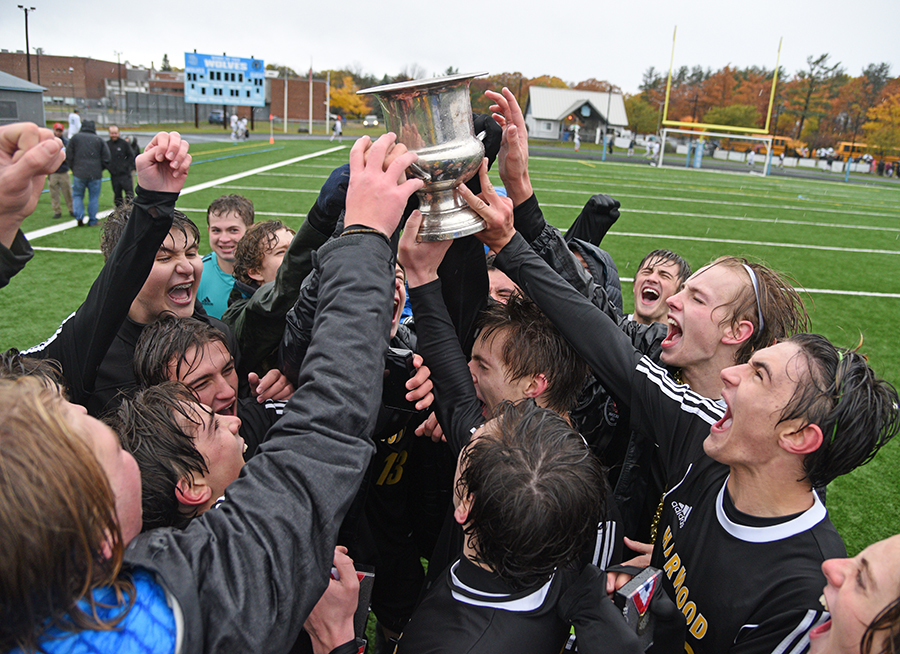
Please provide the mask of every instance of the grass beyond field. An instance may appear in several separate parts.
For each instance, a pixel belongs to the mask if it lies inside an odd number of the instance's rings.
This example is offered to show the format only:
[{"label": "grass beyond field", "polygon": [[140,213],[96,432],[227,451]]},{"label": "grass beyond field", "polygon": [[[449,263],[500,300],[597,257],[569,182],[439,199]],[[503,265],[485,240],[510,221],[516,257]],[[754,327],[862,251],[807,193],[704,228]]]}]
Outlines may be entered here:
[{"label": "grass beyond field", "polygon": [[[622,201],[622,216],[602,244],[616,259],[621,277],[630,280],[641,257],[652,248],[669,248],[682,254],[696,268],[722,254],[745,255],[791,275],[808,293],[804,295],[814,328],[839,345],[853,347],[863,338],[863,348],[876,372],[896,385],[900,382],[900,354],[895,346],[900,302],[900,187],[894,184],[867,185],[706,171],[571,159],[532,157],[532,181],[548,221],[562,229],[571,224],[590,195],[603,191]],[[326,141],[251,142],[234,145],[227,141],[192,144],[194,164],[178,206],[201,227],[203,254],[209,251],[205,236],[205,209],[214,198],[226,193],[240,193],[254,201],[258,221],[276,217],[296,229],[331,170],[347,160],[350,138],[341,149]],[[32,239],[36,258],[0,294],[0,349],[31,346],[52,334],[61,321],[79,306],[102,264],[97,228],[69,229]],[[900,444],[894,442],[882,451],[875,461],[828,486],[828,508],[851,553],[897,532]],[[49,197],[45,192],[34,215],[24,223],[26,233],[66,221],[52,221]],[[307,159],[233,180],[228,177],[306,155]],[[110,184],[104,181],[101,209],[112,207]],[[631,309],[631,285],[623,280],[627,311]],[[194,188],[218,180],[208,188]]]}]

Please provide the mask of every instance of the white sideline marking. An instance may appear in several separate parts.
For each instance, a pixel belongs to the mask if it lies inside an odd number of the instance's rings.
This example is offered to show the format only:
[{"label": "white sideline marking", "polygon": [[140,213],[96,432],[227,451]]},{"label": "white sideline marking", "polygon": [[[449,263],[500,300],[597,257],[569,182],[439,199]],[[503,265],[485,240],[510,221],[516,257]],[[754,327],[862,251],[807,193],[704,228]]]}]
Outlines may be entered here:
[{"label": "white sideline marking", "polygon": [[[337,146],[322,151],[300,156],[221,178],[182,189],[180,196],[185,195],[203,190],[260,173],[275,169],[309,159],[318,157],[345,149],[348,146]],[[29,241],[78,226],[74,219],[60,224],[32,231],[24,235]],[[98,219],[107,217],[113,210],[106,210],[97,214]],[[252,188],[250,187],[234,187],[238,188]]]},{"label": "white sideline marking", "polygon": [[222,185],[221,188],[227,190],[244,190],[265,191],[276,192],[299,193],[313,193],[318,194],[320,189],[311,190],[309,189],[296,189],[280,187],[241,186],[239,185]]},{"label": "white sideline marking", "polygon": [[[863,216],[896,218],[896,214],[859,211],[854,211],[852,207],[845,209],[834,209],[822,207],[806,206],[765,204],[746,202],[739,202],[716,199],[706,199],[668,196],[654,196],[652,200],[676,202],[688,202],[700,204],[710,204],[747,207],[757,209],[765,209],[822,213],[835,213],[844,215],[851,214]],[[544,193],[555,193],[584,195],[583,191],[572,189],[539,188],[535,187],[533,191]],[[647,195],[635,195],[624,193],[612,193],[616,199],[621,198],[643,200],[647,199]]]},{"label": "white sideline marking", "polygon": [[[687,212],[661,211],[629,208],[627,211],[636,215],[645,214],[671,216],[678,216],[740,221],[745,222],[753,222],[796,225],[816,227],[828,227],[893,232],[900,232],[900,228],[865,225],[855,225],[832,223],[825,223],[806,221],[779,219],[754,218],[742,216],[733,216],[709,214],[700,214]],[[557,204],[551,203],[541,203],[541,207],[567,208],[580,211],[584,205]]]},{"label": "white sideline marking", "polygon": [[654,238],[719,243],[725,243],[743,245],[756,245],[760,246],[805,249],[829,251],[875,254],[900,255],[900,251],[881,250],[858,248],[846,248],[831,246],[810,245],[798,244],[753,241],[733,239],[711,238],[692,236],[683,236],[656,234],[646,234],[626,232],[611,232],[606,236],[623,236],[644,238],[649,237]]},{"label": "white sideline marking", "polygon": [[31,248],[36,251],[44,251],[68,253],[81,253],[98,254],[102,254],[102,250],[82,249],[69,248],[49,247],[36,247]]},{"label": "white sideline marking", "polygon": [[[873,292],[851,291],[824,289],[815,289],[799,287],[796,289],[800,293],[837,295],[848,296],[891,298],[900,298],[900,293],[887,293]],[[621,282],[633,283],[635,278],[620,277]]]}]

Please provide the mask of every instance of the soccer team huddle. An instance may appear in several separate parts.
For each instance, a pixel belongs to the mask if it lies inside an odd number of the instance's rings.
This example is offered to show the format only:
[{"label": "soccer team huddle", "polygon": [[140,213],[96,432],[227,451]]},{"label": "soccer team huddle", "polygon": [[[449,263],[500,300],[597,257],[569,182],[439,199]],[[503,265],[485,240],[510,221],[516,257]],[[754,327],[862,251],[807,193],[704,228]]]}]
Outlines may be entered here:
[{"label": "soccer team huddle", "polygon": [[[825,508],[828,483],[866,463],[900,430],[898,392],[872,370],[863,354],[811,333],[804,303],[788,276],[740,256],[722,256],[694,270],[675,251],[652,250],[633,278],[634,314],[625,315],[618,270],[600,242],[619,216],[619,202],[605,194],[592,196],[565,234],[545,221],[529,177],[526,123],[513,94],[489,91],[493,115],[474,118],[487,150],[481,169],[458,190],[486,227],[472,237],[418,241],[420,180],[405,173],[418,158],[391,134],[356,141],[346,163],[332,172],[296,233],[279,221],[256,222],[251,199],[229,194],[212,202],[206,215],[211,254],[199,255],[200,228],[175,207],[191,165],[188,143],[176,132],[159,132],[135,161],[138,186],[132,201],[117,207],[102,226],[103,267],[80,307],[43,343],[0,356],[0,652],[388,652],[781,653],[878,654],[900,651],[900,535],[873,544],[851,559]],[[66,151],[49,130],[18,122],[0,130],[0,288],[34,255],[21,227]],[[496,161],[505,193],[493,187],[487,172]]]}]

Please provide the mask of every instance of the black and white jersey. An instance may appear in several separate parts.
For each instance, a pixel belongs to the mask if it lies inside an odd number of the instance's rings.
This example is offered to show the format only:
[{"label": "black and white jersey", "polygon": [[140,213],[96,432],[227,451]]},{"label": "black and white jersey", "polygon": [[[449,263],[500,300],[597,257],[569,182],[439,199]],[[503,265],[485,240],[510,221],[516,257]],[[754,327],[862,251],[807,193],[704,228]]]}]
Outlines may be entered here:
[{"label": "black and white jersey", "polygon": [[465,557],[448,567],[416,610],[403,633],[395,654],[448,654],[471,653],[497,654],[503,652],[553,654],[559,653],[568,636],[569,626],[557,616],[556,605],[562,590],[563,580],[558,573],[540,587],[514,592],[493,573],[477,566]]},{"label": "black and white jersey", "polygon": [[600,382],[630,404],[632,428],[651,437],[659,449],[668,488],[651,564],[665,570],[665,588],[687,619],[687,653],[804,652],[808,646],[808,631],[827,617],[818,601],[825,583],[820,566],[824,559],[846,555],[843,544],[817,497],[811,491],[812,508],[797,515],[768,520],[742,514],[734,508],[725,486],[730,469],[704,455],[703,444],[711,426],[725,414],[722,406],[673,381],[662,368],[640,354],[613,321],[599,311],[550,270],[517,234],[499,253],[494,263],[529,294],[585,359]]},{"label": "black and white jersey", "polygon": [[825,559],[847,556],[843,544],[816,493],[811,491],[813,507],[799,514],[775,519],[764,519],[743,514],[734,507],[726,487],[729,469],[705,456],[688,465],[683,478],[666,495],[651,565],[664,570],[667,592],[685,616],[688,625],[686,651],[697,653],[743,653],[806,652],[809,630],[829,618],[819,600],[826,581],[820,568]]}]

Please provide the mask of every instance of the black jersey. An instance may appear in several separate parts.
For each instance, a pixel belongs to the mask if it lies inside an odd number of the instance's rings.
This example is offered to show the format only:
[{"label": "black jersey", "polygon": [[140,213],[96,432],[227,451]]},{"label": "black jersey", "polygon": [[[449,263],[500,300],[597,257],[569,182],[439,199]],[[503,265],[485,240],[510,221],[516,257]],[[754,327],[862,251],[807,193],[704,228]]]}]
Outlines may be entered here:
[{"label": "black jersey", "polygon": [[826,582],[820,568],[825,559],[846,556],[845,548],[816,493],[811,491],[813,507],[797,515],[765,520],[744,514],[735,508],[727,490],[728,468],[704,456],[688,465],[683,478],[666,495],[651,565],[664,570],[667,592],[685,616],[688,625],[686,652],[733,653],[803,652],[809,647],[808,630],[824,622],[828,616],[818,599]]},{"label": "black jersey", "polygon": [[631,428],[652,438],[659,449],[669,490],[651,563],[666,571],[666,589],[689,623],[686,650],[693,653],[802,652],[808,647],[808,631],[826,617],[818,600],[825,583],[820,567],[825,558],[846,555],[842,542],[814,492],[810,491],[814,507],[797,515],[768,520],[740,514],[731,504],[725,485],[730,469],[703,454],[703,444],[710,428],[725,412],[720,405],[673,381],[664,370],[637,351],[616,324],[551,271],[517,234],[498,254],[495,264],[523,288],[564,334],[607,388],[614,388],[631,406]]},{"label": "black jersey", "polygon": [[556,654],[560,651],[568,635],[568,625],[557,616],[556,605],[563,583],[559,573],[537,588],[514,592],[494,574],[462,558],[445,570],[414,614],[403,633],[396,650],[397,654],[477,653],[494,654],[503,652]]}]

